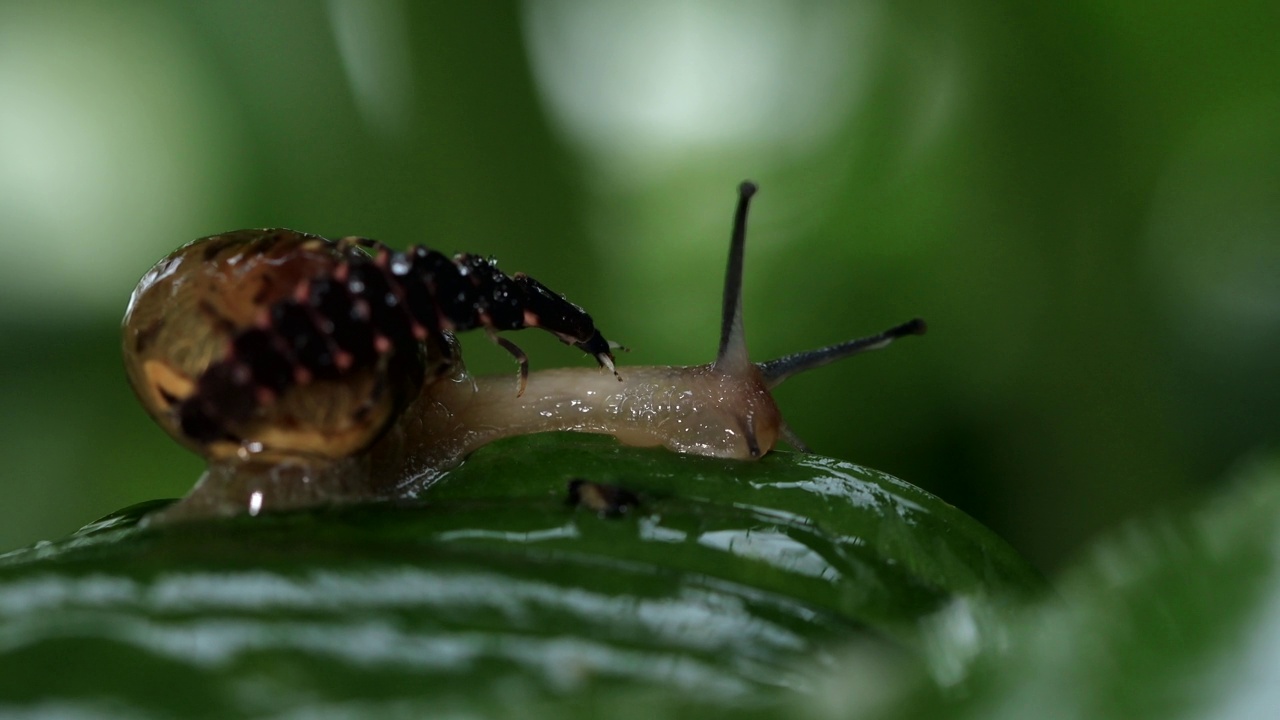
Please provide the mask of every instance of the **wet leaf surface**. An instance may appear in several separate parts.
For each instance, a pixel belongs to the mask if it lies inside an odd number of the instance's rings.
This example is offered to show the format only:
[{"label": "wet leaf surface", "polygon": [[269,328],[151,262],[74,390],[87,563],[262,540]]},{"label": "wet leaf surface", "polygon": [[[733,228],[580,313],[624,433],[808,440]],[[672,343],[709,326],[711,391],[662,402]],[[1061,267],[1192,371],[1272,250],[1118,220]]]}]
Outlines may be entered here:
[{"label": "wet leaf surface", "polygon": [[[852,641],[924,667],[936,619],[1036,594],[1043,582],[1008,546],[955,508],[893,477],[827,458],[776,453],[757,463],[713,460],[618,446],[608,437],[552,435],[520,438],[486,447],[415,503],[393,503],[155,528],[134,525],[154,505],[122,511],[67,538],[0,557],[0,673],[8,706],[42,714],[97,712],[220,717],[271,714],[559,713],[566,708],[619,713],[628,706],[773,712],[809,689],[817,670],[834,662],[832,650]],[[640,503],[618,518],[568,504],[568,482],[574,478],[626,488]]]},{"label": "wet leaf surface", "polygon": [[867,658],[845,657],[826,688],[815,693],[817,717],[938,718],[1011,718],[1015,717],[1125,719],[1210,718],[1220,720],[1273,718],[1280,713],[1280,488],[1280,461],[1257,462],[1242,474],[1232,491],[1193,513],[1164,515],[1132,521],[1102,540],[1057,582],[1057,591],[1042,601],[990,621],[1003,631],[983,633],[971,644],[969,670],[963,694],[941,690],[933,679],[917,671],[913,683],[898,675],[887,692],[876,692],[866,681],[875,675],[850,672],[868,666]]}]

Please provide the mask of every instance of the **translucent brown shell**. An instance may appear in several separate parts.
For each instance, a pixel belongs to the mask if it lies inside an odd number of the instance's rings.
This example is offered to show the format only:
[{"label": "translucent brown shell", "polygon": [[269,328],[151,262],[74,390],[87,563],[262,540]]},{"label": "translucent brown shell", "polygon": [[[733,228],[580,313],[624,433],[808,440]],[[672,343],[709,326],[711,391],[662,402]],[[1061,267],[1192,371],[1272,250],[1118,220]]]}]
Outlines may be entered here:
[{"label": "translucent brown shell", "polygon": [[389,384],[376,367],[348,374],[339,381],[319,381],[291,388],[289,392],[263,402],[247,421],[235,428],[239,441],[199,443],[182,432],[174,411],[176,404],[192,396],[201,376],[211,364],[225,357],[233,333],[263,323],[266,309],[291,295],[303,281],[332,272],[348,251],[321,237],[287,230],[245,230],[205,238],[186,245],[160,261],[142,279],[132,295],[123,322],[123,350],[128,378],[148,414],[176,440],[211,460],[264,452],[276,456],[314,455],[339,459],[369,447],[404,405],[405,393],[416,393],[420,382]]}]

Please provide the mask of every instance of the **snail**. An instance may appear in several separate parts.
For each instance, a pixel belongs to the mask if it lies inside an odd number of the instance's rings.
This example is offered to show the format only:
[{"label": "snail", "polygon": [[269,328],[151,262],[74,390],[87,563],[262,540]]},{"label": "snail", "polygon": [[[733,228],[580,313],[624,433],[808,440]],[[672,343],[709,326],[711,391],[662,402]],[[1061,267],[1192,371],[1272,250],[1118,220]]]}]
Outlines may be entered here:
[{"label": "snail", "polygon": [[[620,346],[604,339],[587,312],[525,274],[504,275],[492,260],[464,254],[450,258],[420,246],[401,253],[365,238],[330,239],[289,230],[244,230],[203,238],[177,249],[145,274],[132,295],[123,320],[123,348],[128,379],[150,416],[180,443],[204,457],[209,467],[186,498],[152,516],[154,522],[416,496],[477,448],[503,437],[556,430],[611,434],[628,446],[664,446],[674,452],[749,460],[765,456],[781,439],[802,453],[809,450],[784,421],[770,391],[793,375],[926,331],[918,318],[871,336],[759,363],[749,360],[743,328],[741,295],[747,214],[756,185],[745,181],[739,188],[724,288],[719,348],[714,362],[698,366],[634,366],[618,372],[612,351]],[[527,355],[498,331],[540,328],[593,356],[600,368],[560,368],[529,372]],[[469,375],[453,333],[481,328],[519,362],[519,377]]]}]

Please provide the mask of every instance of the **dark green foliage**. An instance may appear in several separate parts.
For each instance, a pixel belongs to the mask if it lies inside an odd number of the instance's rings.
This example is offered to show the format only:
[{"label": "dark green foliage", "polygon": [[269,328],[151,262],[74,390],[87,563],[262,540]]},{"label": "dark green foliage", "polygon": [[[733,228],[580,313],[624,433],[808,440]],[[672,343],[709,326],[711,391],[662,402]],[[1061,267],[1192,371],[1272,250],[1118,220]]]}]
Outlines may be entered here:
[{"label": "dark green foliage", "polygon": [[[359,707],[371,712],[433,708],[510,713],[526,708],[605,707],[624,697],[650,708],[655,697],[674,708],[767,710],[793,702],[848,642],[870,644],[886,657],[928,668],[931,617],[1036,595],[1043,582],[1005,543],[939,499],[887,475],[825,458],[776,453],[757,463],[711,460],[618,446],[611,438],[576,435],[522,437],[485,448],[416,503],[393,503],[140,530],[134,523],[152,505],[126,510],[66,539],[9,554],[0,566],[0,671],[7,685],[0,699],[22,708],[56,701],[78,709],[101,708],[215,716]],[[568,479],[575,477],[619,485],[638,495],[640,506],[613,519],[566,503]]]}]

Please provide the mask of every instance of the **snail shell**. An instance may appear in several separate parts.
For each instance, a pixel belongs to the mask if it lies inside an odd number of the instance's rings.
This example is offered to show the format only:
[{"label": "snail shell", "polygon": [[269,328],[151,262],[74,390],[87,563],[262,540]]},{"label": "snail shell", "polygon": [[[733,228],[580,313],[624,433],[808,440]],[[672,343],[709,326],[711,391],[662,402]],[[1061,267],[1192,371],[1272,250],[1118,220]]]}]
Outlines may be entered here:
[{"label": "snail shell", "polygon": [[[144,276],[132,296],[123,323],[124,356],[129,379],[149,414],[181,443],[212,460],[251,454],[260,458],[305,455],[345,458],[371,446],[424,385],[445,372],[459,359],[448,332],[481,327],[494,331],[539,326],[594,354],[602,365],[612,368],[612,354],[588,314],[527,276],[507,277],[491,261],[464,254],[451,259],[420,246],[402,254],[373,241],[353,237],[336,242],[314,235],[278,229],[238,231],[196,240],[164,258]],[[515,344],[497,339],[521,361],[522,378],[527,377],[527,360]],[[372,258],[357,245],[373,246],[378,254]]]},{"label": "snail shell", "polygon": [[[335,458],[351,455],[371,445],[423,381],[423,357],[416,346],[385,346],[374,362],[350,365],[344,372],[315,373],[302,361],[273,348],[272,325],[279,320],[301,308],[295,294],[313,279],[330,276],[363,251],[339,246],[321,237],[287,230],[242,230],[193,241],[161,260],[142,279],[132,295],[123,322],[124,357],[128,378],[148,414],[179,442],[212,461],[251,452],[273,456],[316,455]],[[227,407],[224,429],[199,428],[198,403],[207,397]],[[271,372],[275,377],[255,383]]]}]

